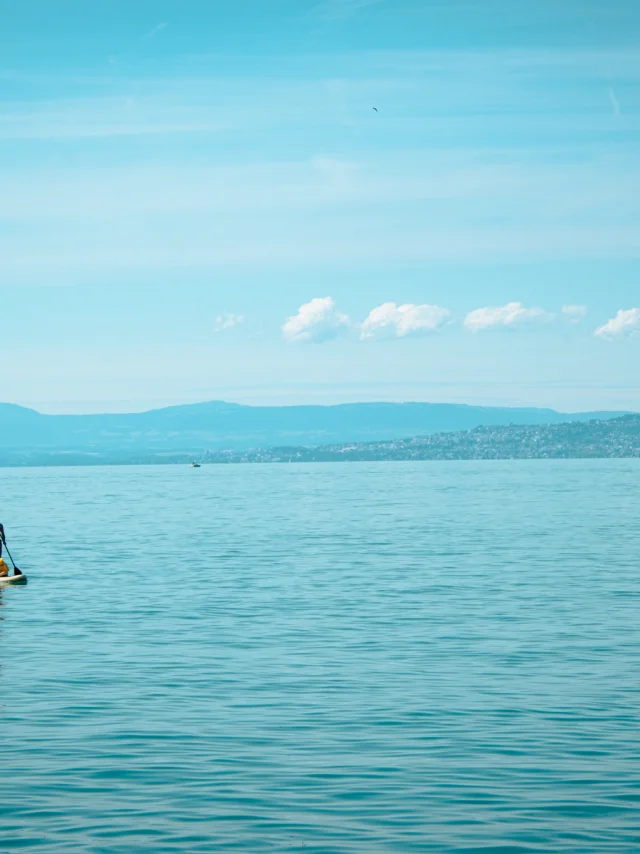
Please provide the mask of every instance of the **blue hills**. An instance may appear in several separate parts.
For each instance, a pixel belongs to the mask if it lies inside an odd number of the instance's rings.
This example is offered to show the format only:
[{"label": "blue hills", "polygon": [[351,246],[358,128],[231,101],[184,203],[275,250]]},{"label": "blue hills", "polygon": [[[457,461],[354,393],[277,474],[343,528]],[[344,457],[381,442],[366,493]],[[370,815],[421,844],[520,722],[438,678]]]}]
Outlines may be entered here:
[{"label": "blue hills", "polygon": [[287,445],[312,446],[355,442],[375,442],[495,426],[552,424],[614,418],[626,414],[621,412],[588,412],[567,414],[550,409],[494,407],[438,403],[353,403],[330,406],[251,406],[218,401],[161,408],[139,413],[81,415],[50,415],[13,404],[0,404],[0,464],[21,464],[123,462],[146,462],[185,458],[210,451],[252,449]]}]

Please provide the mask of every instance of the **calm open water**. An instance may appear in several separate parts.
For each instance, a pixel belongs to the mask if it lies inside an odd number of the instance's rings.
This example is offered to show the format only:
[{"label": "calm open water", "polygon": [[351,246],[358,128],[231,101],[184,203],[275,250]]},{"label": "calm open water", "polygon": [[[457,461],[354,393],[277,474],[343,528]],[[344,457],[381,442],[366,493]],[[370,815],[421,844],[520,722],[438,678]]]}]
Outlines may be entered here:
[{"label": "calm open water", "polygon": [[0,756],[0,851],[77,852],[303,852],[307,854],[374,854],[378,852],[519,852],[635,852],[640,846],[640,461],[527,462],[151,467],[0,470],[3,520],[13,555],[29,574],[29,586],[0,591],[2,745]]}]

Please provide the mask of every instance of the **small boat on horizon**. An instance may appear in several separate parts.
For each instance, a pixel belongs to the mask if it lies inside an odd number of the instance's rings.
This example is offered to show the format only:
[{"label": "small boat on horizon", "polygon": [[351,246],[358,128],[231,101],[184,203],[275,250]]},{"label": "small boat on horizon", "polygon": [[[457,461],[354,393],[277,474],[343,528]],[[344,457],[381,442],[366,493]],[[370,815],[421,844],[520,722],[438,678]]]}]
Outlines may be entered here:
[{"label": "small boat on horizon", "polygon": [[201,463],[196,461],[194,461],[191,463],[191,467],[196,468],[197,468],[201,467]]}]

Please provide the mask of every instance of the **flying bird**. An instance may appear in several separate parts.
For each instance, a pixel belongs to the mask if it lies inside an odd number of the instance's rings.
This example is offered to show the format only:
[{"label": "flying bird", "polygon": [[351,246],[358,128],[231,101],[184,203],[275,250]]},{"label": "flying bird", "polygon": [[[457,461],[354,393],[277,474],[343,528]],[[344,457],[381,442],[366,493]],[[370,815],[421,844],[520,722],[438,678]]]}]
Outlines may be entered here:
[{"label": "flying bird", "polygon": [[372,109],[377,112],[378,112],[378,108],[374,107]]}]

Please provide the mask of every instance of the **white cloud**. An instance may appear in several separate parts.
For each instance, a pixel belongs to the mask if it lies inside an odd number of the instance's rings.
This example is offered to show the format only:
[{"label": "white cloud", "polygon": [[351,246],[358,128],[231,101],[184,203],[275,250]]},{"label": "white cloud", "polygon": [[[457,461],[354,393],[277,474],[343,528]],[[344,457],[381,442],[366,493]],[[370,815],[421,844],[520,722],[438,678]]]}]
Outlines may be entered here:
[{"label": "white cloud", "polygon": [[485,307],[474,310],[467,314],[464,321],[464,327],[473,332],[487,329],[503,327],[511,327],[534,321],[548,321],[553,317],[539,307],[527,308],[520,302],[512,302],[503,306],[495,307]]},{"label": "white cloud", "polygon": [[330,297],[315,298],[300,307],[297,314],[288,318],[281,328],[285,339],[291,341],[311,341],[319,343],[333,339],[347,331],[351,324],[348,316],[336,311],[334,300]]},{"label": "white cloud", "polygon": [[577,323],[587,315],[587,307],[583,305],[573,305],[571,304],[562,306],[562,312],[570,323]]},{"label": "white cloud", "polygon": [[449,310],[435,305],[424,304],[420,305],[410,304],[405,304],[398,306],[392,301],[373,308],[361,326],[361,339],[373,339],[419,335],[434,331],[443,325],[450,316]]},{"label": "white cloud", "polygon": [[216,333],[232,328],[240,324],[244,321],[244,315],[225,312],[216,318],[214,329]]},{"label": "white cloud", "polygon": [[611,338],[622,337],[640,331],[640,308],[632,308],[627,310],[619,310],[615,316],[606,323],[595,330],[595,335],[606,338]]}]

